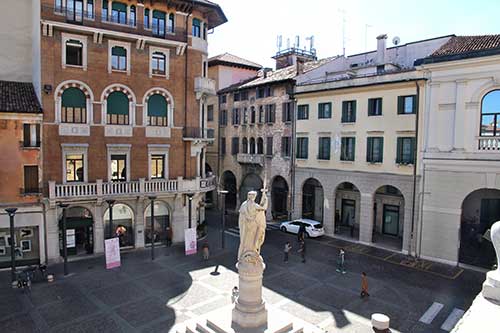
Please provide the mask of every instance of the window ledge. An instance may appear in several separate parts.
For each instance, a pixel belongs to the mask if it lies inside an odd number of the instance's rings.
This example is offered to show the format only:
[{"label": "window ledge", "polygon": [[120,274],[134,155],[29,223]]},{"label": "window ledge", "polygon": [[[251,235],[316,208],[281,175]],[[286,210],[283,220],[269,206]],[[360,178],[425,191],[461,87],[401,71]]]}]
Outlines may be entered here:
[{"label": "window ledge", "polygon": [[155,73],[157,74],[153,73],[152,72],[152,77],[154,77],[167,78],[166,75],[167,77],[166,73],[161,74]]},{"label": "window ledge", "polygon": [[332,119],[332,117],[318,117],[318,119]]},{"label": "window ledge", "polygon": [[340,160],[340,163],[345,164],[354,164],[355,161],[344,160]]},{"label": "window ledge", "polygon": [[352,125],[356,124],[356,122],[341,122],[341,125]]},{"label": "window ledge", "polygon": [[382,114],[379,115],[377,114],[372,115],[368,114],[368,117],[379,117],[384,115]]},{"label": "window ledge", "polygon": [[86,70],[86,67],[82,65],[76,65],[68,64],[64,64],[64,66],[62,67],[66,68],[70,68],[81,69]]},{"label": "window ledge", "polygon": [[308,161],[308,158],[296,158],[297,161]]},{"label": "window ledge", "polygon": [[22,148],[21,146],[22,150],[40,150],[40,146],[36,147],[27,146],[27,147],[22,146]]},{"label": "window ledge", "polygon": [[367,162],[367,165],[381,165],[384,163],[382,162]]},{"label": "window ledge", "polygon": [[129,71],[125,70],[114,69],[112,67],[111,72],[114,73],[121,73],[128,74],[128,72]]},{"label": "window ledge", "polygon": [[412,163],[406,163],[396,162],[396,165],[399,167],[412,167],[415,165]]},{"label": "window ledge", "polygon": [[321,158],[317,158],[318,163],[319,162],[324,162],[322,163],[327,162],[328,162],[332,159]]}]

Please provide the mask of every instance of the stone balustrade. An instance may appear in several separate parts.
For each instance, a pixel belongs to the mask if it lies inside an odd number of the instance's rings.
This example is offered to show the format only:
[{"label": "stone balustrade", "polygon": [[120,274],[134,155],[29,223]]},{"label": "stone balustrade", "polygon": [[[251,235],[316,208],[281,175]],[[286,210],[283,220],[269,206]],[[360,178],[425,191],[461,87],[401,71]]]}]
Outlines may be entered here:
[{"label": "stone balustrade", "polygon": [[54,181],[49,181],[49,201],[54,205],[56,201],[82,199],[92,199],[103,200],[110,197],[127,196],[136,196],[159,195],[169,193],[207,192],[216,189],[216,177],[212,176],[207,178],[184,179],[180,177],[174,180],[165,180],[161,179],[149,180],[142,178],[136,181],[120,182],[105,182],[98,180],[94,183],[76,183],[58,184]]},{"label": "stone balustrade", "polygon": [[478,140],[478,150],[483,151],[500,151],[500,137],[479,137]]}]

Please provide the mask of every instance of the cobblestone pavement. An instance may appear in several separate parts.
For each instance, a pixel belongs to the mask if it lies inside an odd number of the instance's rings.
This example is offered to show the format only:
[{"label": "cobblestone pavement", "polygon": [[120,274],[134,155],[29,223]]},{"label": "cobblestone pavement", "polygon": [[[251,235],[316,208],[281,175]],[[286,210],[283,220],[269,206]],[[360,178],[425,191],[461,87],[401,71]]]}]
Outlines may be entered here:
[{"label": "cobblestone pavement", "polygon": [[[156,260],[152,263],[149,250],[139,250],[122,254],[122,267],[106,271],[102,256],[70,263],[71,276],[63,277],[61,265],[50,267],[57,279],[52,283],[42,282],[34,283],[30,294],[10,287],[10,271],[0,272],[0,332],[169,332],[175,324],[205,314],[230,303],[230,291],[238,283],[234,264],[238,242],[237,232],[226,232],[226,250],[220,250],[221,233],[218,229],[218,215],[210,214],[209,237],[199,243],[209,242],[211,251],[211,260],[203,261],[200,255],[185,257],[181,246],[156,249]],[[272,229],[267,234],[262,254],[267,265],[264,276],[264,297],[267,303],[320,327],[327,332],[371,332],[369,320],[372,313],[381,312],[390,316],[392,329],[401,332],[446,332],[440,328],[454,309],[467,309],[480,289],[485,274],[466,270],[452,279],[373,257],[356,251],[346,251],[347,274],[340,274],[335,271],[337,249],[331,246],[331,239],[307,240],[307,261],[304,265],[297,254],[296,236],[283,233]],[[361,270],[368,274],[371,296],[362,300],[359,296]],[[294,247],[289,263],[284,263],[281,250],[286,240],[291,240]],[[436,313],[428,309],[435,303],[442,304],[431,308],[440,310]],[[427,311],[426,323],[419,321]]]}]

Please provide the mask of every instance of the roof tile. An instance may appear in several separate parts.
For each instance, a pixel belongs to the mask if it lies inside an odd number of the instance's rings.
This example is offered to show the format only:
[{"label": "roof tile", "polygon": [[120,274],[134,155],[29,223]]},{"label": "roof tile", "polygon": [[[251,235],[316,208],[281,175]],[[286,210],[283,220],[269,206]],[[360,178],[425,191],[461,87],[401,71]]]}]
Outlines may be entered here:
[{"label": "roof tile", "polygon": [[32,83],[24,82],[0,81],[0,112],[30,113],[41,113],[42,111],[39,101],[37,97]]},{"label": "roof tile", "polygon": [[446,43],[433,53],[432,53],[430,57],[437,57],[453,55],[487,50],[500,48],[500,35],[495,35],[466,36],[454,36]]}]

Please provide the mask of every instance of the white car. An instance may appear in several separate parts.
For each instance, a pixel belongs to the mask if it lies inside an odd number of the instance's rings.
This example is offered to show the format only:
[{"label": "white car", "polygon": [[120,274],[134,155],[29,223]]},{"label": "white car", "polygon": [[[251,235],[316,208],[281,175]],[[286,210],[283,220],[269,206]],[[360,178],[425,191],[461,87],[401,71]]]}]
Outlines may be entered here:
[{"label": "white car", "polygon": [[298,234],[302,224],[305,228],[305,237],[319,237],[325,234],[323,226],[320,222],[314,220],[306,219],[297,219],[297,220],[282,222],[280,226],[280,230],[284,232],[288,232]]}]

